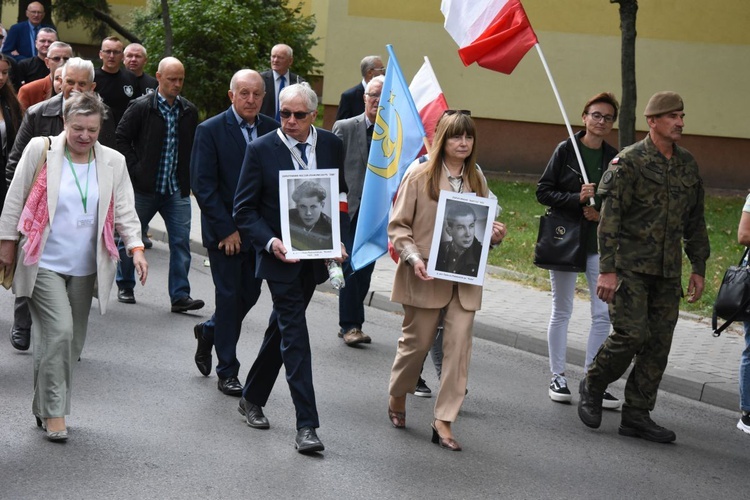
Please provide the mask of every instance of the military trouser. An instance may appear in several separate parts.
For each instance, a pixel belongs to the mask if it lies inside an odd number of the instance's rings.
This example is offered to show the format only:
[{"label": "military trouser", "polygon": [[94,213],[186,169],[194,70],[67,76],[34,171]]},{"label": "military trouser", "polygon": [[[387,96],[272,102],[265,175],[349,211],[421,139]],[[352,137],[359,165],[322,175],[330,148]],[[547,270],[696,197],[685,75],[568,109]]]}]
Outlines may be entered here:
[{"label": "military trouser", "polygon": [[618,284],[614,303],[608,307],[614,330],[602,345],[588,370],[588,383],[593,391],[602,392],[608,385],[621,377],[629,366],[635,356],[634,366],[626,383],[623,412],[635,414],[653,410],[659,385],[667,364],[673,333],[678,317],[681,294],[681,278],[667,278],[622,270],[617,270]]}]

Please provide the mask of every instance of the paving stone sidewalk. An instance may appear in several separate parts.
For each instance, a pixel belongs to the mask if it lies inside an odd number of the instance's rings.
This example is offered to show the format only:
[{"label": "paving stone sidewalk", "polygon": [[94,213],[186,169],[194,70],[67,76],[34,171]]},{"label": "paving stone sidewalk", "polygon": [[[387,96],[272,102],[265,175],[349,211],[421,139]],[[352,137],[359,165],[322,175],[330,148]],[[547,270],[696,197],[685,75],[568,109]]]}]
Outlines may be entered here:
[{"label": "paving stone sidewalk", "polygon": [[[659,389],[730,410],[737,410],[739,405],[738,384],[739,358],[745,345],[740,328],[726,330],[719,338],[713,338],[709,319],[682,312],[675,331],[668,366]],[[546,331],[551,307],[551,293],[521,284],[504,277],[505,270],[489,266],[484,286],[483,309],[477,313],[474,330],[474,336],[547,357]],[[567,363],[583,367],[589,324],[589,309],[587,300],[576,298],[569,326]],[[389,301],[396,264],[387,256],[383,256],[376,264],[366,305],[399,313],[402,307]],[[191,251],[205,256],[200,237],[200,210],[192,197],[193,203],[191,238]],[[150,232],[154,241],[167,241],[163,222],[158,215],[152,220]],[[330,286],[325,284],[319,288],[330,293]]]}]

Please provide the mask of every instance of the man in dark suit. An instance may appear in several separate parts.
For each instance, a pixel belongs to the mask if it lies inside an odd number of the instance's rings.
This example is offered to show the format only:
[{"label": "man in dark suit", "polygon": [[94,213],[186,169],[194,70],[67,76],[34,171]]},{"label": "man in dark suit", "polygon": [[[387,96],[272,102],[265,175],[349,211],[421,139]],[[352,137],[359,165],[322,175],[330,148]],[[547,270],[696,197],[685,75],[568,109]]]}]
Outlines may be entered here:
[{"label": "man in dark suit", "polygon": [[272,48],[270,62],[272,69],[261,73],[265,84],[266,92],[260,110],[262,114],[273,117],[280,122],[278,100],[279,94],[282,89],[287,86],[304,82],[305,80],[298,75],[289,71],[293,61],[293,52],[292,48],[284,44],[277,44]]},{"label": "man in dark suit", "polygon": [[212,347],[216,349],[218,388],[225,394],[239,397],[243,392],[238,377],[240,364],[236,356],[236,346],[240,336],[242,321],[259,298],[262,281],[255,277],[255,253],[248,239],[242,239],[232,216],[234,196],[247,145],[261,136],[278,128],[280,124],[271,118],[257,113],[265,91],[260,73],[244,68],[233,75],[228,93],[231,104],[229,109],[205,121],[197,127],[190,163],[190,182],[193,193],[200,207],[203,244],[208,251],[211,272],[215,287],[215,312],[207,322],[195,324],[194,333],[197,340],[196,365],[203,375],[207,376],[211,373]]},{"label": "man in dark suit", "polygon": [[365,110],[364,95],[366,86],[374,76],[384,75],[386,69],[383,64],[381,57],[377,55],[371,55],[363,58],[360,64],[361,73],[363,78],[362,82],[342,93],[335,120],[341,120],[354,117],[362,114]]},{"label": "man in dark suit", "polygon": [[[335,122],[332,132],[343,140],[344,148],[344,167],[347,186],[349,190],[347,196],[350,220],[350,239],[344,242],[347,248],[353,248],[353,243],[369,154],[373,128],[377,114],[384,78],[381,74],[371,79],[367,85],[367,91],[363,96],[364,112],[354,117]],[[344,263],[345,287],[339,290],[339,336],[349,346],[371,342],[371,337],[362,331],[365,318],[364,301],[369,289],[371,278],[375,266],[374,262],[353,273],[349,259]]]},{"label": "man in dark suit", "polygon": [[40,3],[35,1],[28,4],[26,12],[27,21],[16,23],[9,29],[2,48],[2,53],[20,62],[22,60],[27,58],[36,56],[35,41],[41,27],[55,28],[54,26],[42,23],[45,16],[45,7]]},{"label": "man in dark suit", "polygon": [[[307,306],[317,285],[325,281],[328,276],[324,260],[286,259],[287,250],[281,240],[281,205],[279,195],[279,171],[302,169],[339,169],[340,228],[343,241],[349,228],[344,199],[347,191],[342,168],[343,153],[341,140],[331,133],[311,126],[317,115],[317,97],[308,84],[290,85],[281,92],[281,129],[260,138],[248,145],[235,196],[234,216],[242,239],[249,239],[257,253],[257,277],[266,280],[273,299],[273,310],[259,354],[248,375],[239,408],[249,426],[256,428],[269,428],[269,423],[262,410],[268,399],[282,364],[286,370],[286,377],[296,411],[296,429],[295,446],[300,453],[321,451],[325,448],[315,432],[319,423],[312,378],[312,365],[309,338],[305,315]],[[342,244],[342,258],[335,259],[340,262],[347,256]]]},{"label": "man in dark suit", "polygon": [[289,210],[289,223],[292,249],[297,250],[321,250],[333,248],[332,226],[330,217],[323,212],[327,196],[326,190],[319,184],[313,181],[304,181],[292,192],[292,199],[295,204],[294,208]]}]

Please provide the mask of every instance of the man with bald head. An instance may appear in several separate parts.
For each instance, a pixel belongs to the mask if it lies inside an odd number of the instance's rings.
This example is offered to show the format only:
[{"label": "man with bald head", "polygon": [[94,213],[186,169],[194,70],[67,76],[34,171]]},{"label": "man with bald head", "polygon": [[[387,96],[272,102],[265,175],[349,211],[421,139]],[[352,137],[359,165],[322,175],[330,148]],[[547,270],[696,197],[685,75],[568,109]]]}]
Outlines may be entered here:
[{"label": "man with bald head", "polygon": [[147,52],[144,46],[138,43],[130,43],[124,50],[124,63],[126,68],[135,75],[136,81],[136,97],[144,95],[155,91],[158,85],[157,79],[143,71],[148,60]]},{"label": "man with bald head", "polygon": [[279,128],[280,124],[272,118],[258,113],[266,90],[263,80],[258,72],[248,69],[242,69],[235,73],[230,82],[228,95],[231,105],[226,111],[210,118],[198,126],[193,147],[190,168],[192,190],[201,210],[201,223],[203,246],[207,249],[215,288],[215,313],[207,322],[195,324],[194,331],[197,342],[195,361],[200,372],[206,376],[211,375],[212,346],[218,358],[216,369],[219,390],[228,395],[239,396],[243,390],[238,378],[240,364],[236,356],[236,347],[240,334],[243,319],[256,302],[260,294],[262,280],[255,278],[255,252],[249,241],[242,239],[232,216],[234,196],[247,145],[255,139]]},{"label": "man with bald head", "polygon": [[[198,118],[197,107],[180,95],[185,77],[184,65],[175,57],[167,57],[160,61],[156,75],[158,83],[157,91],[137,98],[128,106],[116,130],[117,149],[125,156],[135,195],[136,210],[144,230],[157,212],[163,217],[167,229],[170,254],[169,263],[168,286],[172,312],[184,312],[202,308],[205,302],[190,298],[190,286],[188,279],[191,255],[189,245],[191,218],[190,183],[190,157]],[[124,246],[120,243],[120,262],[116,279],[118,287],[118,300],[124,303],[135,304],[134,288],[135,276],[132,258],[127,256]]]},{"label": "man with bald head", "polygon": [[279,109],[279,94],[284,87],[306,81],[298,75],[289,71],[293,61],[293,51],[290,46],[283,44],[277,44],[272,48],[270,61],[271,69],[262,73],[261,74],[265,83],[266,93],[260,111],[263,114],[273,117],[280,122]]},{"label": "man with bald head", "polygon": [[20,62],[24,59],[36,56],[37,54],[35,43],[38,34],[41,28],[45,27],[50,28],[54,28],[54,26],[42,23],[46,13],[44,6],[37,1],[29,3],[26,10],[27,21],[17,23],[10,27],[2,48],[2,53]]}]

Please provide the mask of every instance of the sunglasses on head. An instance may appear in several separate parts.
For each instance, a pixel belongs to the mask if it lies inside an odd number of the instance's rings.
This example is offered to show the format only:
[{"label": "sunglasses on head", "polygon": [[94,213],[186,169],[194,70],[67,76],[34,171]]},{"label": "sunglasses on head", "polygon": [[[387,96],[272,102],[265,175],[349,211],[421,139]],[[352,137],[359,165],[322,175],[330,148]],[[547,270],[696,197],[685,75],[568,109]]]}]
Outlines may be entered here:
[{"label": "sunglasses on head", "polygon": [[279,113],[282,118],[289,119],[292,115],[296,118],[294,119],[301,120],[303,119],[314,111],[302,111],[294,112],[286,110],[280,110]]},{"label": "sunglasses on head", "polygon": [[471,111],[469,110],[463,110],[448,109],[444,110],[443,115],[451,116],[452,115],[459,114],[467,116],[471,116]]}]

